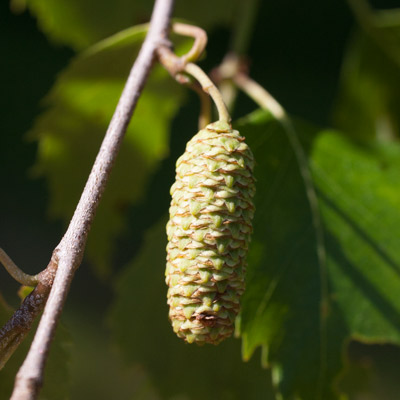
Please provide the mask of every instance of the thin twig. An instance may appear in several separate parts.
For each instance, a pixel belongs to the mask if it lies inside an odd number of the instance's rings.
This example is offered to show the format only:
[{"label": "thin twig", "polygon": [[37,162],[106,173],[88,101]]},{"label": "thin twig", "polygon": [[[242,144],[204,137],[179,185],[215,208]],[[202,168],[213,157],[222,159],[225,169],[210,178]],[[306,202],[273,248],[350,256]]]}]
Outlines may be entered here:
[{"label": "thin twig", "polygon": [[161,46],[157,51],[160,62],[177,81],[184,84],[188,84],[188,78],[181,72],[184,72],[193,77],[199,82],[204,92],[210,95],[217,108],[220,120],[230,123],[231,119],[227,108],[222,98],[221,94],[215,85],[203,70],[195,64],[191,63],[186,63],[185,59],[176,55],[166,46]]},{"label": "thin twig", "polygon": [[[217,108],[219,116],[219,120],[230,123],[231,119],[228,110],[218,89],[205,72],[197,65],[192,63],[198,59],[204,50],[207,42],[207,36],[204,30],[194,26],[178,23],[174,23],[172,27],[173,31],[178,34],[195,38],[195,40],[190,51],[182,57],[178,57],[170,48],[168,45],[160,46],[157,50],[158,57],[160,62],[175,79],[182,84],[188,84],[190,80],[182,73],[184,72],[193,77],[199,82],[204,92],[210,95]],[[206,103],[201,99],[202,103],[202,107],[206,107]]]},{"label": "thin twig", "polygon": [[17,348],[29,332],[36,317],[40,314],[44,307],[52,286],[57,268],[57,252],[55,251],[47,268],[37,275],[39,282],[33,291],[26,297],[21,305],[18,309],[0,330],[0,371],[9,358]]},{"label": "thin twig", "polygon": [[149,31],[137,58],[133,66],[100,149],[77,207],[67,231],[56,249],[58,260],[58,267],[43,314],[29,352],[17,375],[14,389],[11,400],[32,400],[36,399],[43,380],[43,372],[50,346],[74,273],[81,263],[88,233],[123,137],[152,66],[157,47],[166,41],[174,0],[156,0],[150,24]]},{"label": "thin twig", "polygon": [[232,112],[237,96],[238,91],[238,87],[233,83],[232,79],[234,75],[238,73],[244,65],[243,61],[236,52],[230,52],[225,55],[222,63],[218,67],[213,69],[210,74],[212,80],[216,83],[224,101],[228,109]]},{"label": "thin twig", "polygon": [[[235,28],[232,32],[230,50],[225,57],[221,64],[221,68],[234,66],[237,71],[237,67],[233,65],[241,62],[241,58],[245,56],[255,27],[255,21],[258,15],[259,6],[261,2],[260,0],[246,0],[238,3],[238,6],[235,11]],[[218,80],[218,87],[227,106],[228,110],[232,113],[234,108],[237,96],[237,86],[233,84],[231,79]]]},{"label": "thin twig", "polygon": [[256,25],[256,19],[259,15],[259,10],[261,2],[260,0],[248,0],[239,2],[235,12],[235,28],[232,33],[231,43],[230,48],[231,51],[240,56],[246,55],[253,32]]},{"label": "thin twig", "polygon": [[257,103],[261,108],[265,109],[271,113],[274,117],[277,120],[283,125],[286,130],[294,131],[290,120],[288,116],[283,108],[267,90],[246,75],[242,73],[232,74],[233,81]]},{"label": "thin twig", "polygon": [[215,85],[208,76],[204,72],[200,67],[193,63],[189,63],[185,66],[184,71],[191,75],[198,80],[202,87],[204,91],[210,95],[214,102],[217,108],[219,116],[219,120],[230,123],[231,119],[230,115],[226,106],[222,98],[221,94]]},{"label": "thin twig", "polygon": [[199,130],[203,129],[212,122],[211,117],[211,102],[210,97],[201,87],[196,81],[191,84],[187,85],[198,94],[200,101],[200,108],[201,108],[198,121],[198,128]]},{"label": "thin twig", "polygon": [[20,269],[16,265],[2,248],[0,248],[0,263],[4,266],[7,271],[15,280],[23,285],[30,286],[36,286],[38,282],[38,275],[30,275],[25,273]]},{"label": "thin twig", "polygon": [[207,44],[208,39],[206,32],[202,28],[195,26],[182,23],[173,23],[172,28],[173,32],[180,35],[184,36],[193,37],[195,40],[190,51],[182,57],[185,61],[185,64],[189,62],[196,62],[199,58],[203,52]]}]

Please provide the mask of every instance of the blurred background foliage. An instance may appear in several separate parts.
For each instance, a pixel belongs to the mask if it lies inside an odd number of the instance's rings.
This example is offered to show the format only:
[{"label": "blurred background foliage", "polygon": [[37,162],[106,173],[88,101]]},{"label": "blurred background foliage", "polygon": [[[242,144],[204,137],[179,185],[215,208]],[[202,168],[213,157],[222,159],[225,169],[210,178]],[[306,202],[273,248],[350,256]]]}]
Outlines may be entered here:
[{"label": "blurred background foliage", "polygon": [[[233,47],[248,56],[251,77],[266,87],[293,116],[301,148],[308,157],[320,204],[324,242],[318,241],[314,211],[307,200],[308,184],[302,179],[298,152],[281,126],[266,112],[258,111],[251,101],[240,93],[233,114],[235,125],[245,135],[257,158],[257,210],[243,310],[237,329],[238,339],[231,339],[217,347],[189,347],[176,338],[168,324],[164,275],[166,237],[164,232],[175,161],[183,151],[187,140],[197,131],[198,98],[178,85],[159,67],[154,70],[129,129],[89,239],[85,261],[76,275],[47,369],[43,399],[203,399],[316,399],[385,400],[398,399],[400,364],[400,244],[400,148],[399,144],[400,42],[400,11],[395,0],[258,1],[204,0],[200,2],[177,1],[174,15],[208,29],[207,53],[200,65],[209,72]],[[0,244],[26,272],[37,272],[45,266],[62,235],[78,199],[130,67],[144,36],[143,27],[129,28],[149,20],[152,1],[98,0],[95,8],[89,0],[14,0],[0,3],[1,84],[0,209]],[[0,322],[4,322],[19,302],[17,284],[0,268]],[[15,374],[29,344],[27,340],[0,373],[0,400],[9,398]],[[189,41],[175,40],[177,52],[183,52]]]}]

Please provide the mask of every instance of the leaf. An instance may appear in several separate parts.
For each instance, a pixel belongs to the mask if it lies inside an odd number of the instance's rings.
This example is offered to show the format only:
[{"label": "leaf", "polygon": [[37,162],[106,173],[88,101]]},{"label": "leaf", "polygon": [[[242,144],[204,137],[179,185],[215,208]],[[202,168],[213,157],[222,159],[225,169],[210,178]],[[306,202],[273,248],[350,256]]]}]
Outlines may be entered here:
[{"label": "leaf", "polygon": [[[78,50],[85,48],[106,37],[130,26],[149,21],[154,2],[146,0],[137,0],[133,2],[129,0],[97,0],[95,6],[91,0],[12,0],[13,9],[20,10],[26,7],[38,18],[41,29],[50,37],[59,42],[67,44]],[[184,18],[206,29],[212,25],[232,23],[235,9],[234,5],[238,4],[238,0],[222,0],[217,3],[211,0],[204,0],[200,2],[189,2],[182,0],[177,0],[175,8],[175,15],[180,18]]]},{"label": "leaf", "polygon": [[34,290],[34,287],[22,285],[18,291],[18,295],[22,301],[23,300]]},{"label": "leaf", "polygon": [[80,1],[76,0],[12,0],[12,5],[15,10],[23,10],[26,6],[37,17],[41,28],[48,36],[59,42],[67,44],[78,50],[85,48],[123,29],[148,19],[152,4],[151,2],[141,1],[118,0],[111,2],[108,0],[97,0],[95,6],[92,1],[84,0]]},{"label": "leaf", "polygon": [[400,197],[399,188],[400,147],[396,144],[372,144],[368,147],[360,147],[337,132],[318,130],[303,124],[297,124],[298,131],[310,159],[315,184],[319,199],[324,230],[326,261],[317,254],[322,251],[318,244],[306,192],[311,188],[304,185],[295,154],[282,127],[266,112],[257,112],[242,120],[237,126],[247,140],[255,155],[257,187],[253,243],[250,249],[247,288],[244,295],[240,329],[243,340],[243,357],[248,360],[259,345],[263,348],[263,364],[271,366],[274,382],[284,399],[338,399],[334,387],[335,379],[343,365],[346,343],[351,338],[372,342],[388,342],[400,345],[400,250],[398,243],[400,220]]},{"label": "leaf", "polygon": [[373,345],[356,342],[349,343],[349,362],[345,369],[341,375],[339,385],[344,388],[350,400],[361,398],[375,400],[373,399],[397,400],[400,388],[400,384],[398,380],[400,369],[398,361],[400,354],[400,348],[396,346],[385,344],[377,344]]},{"label": "leaf", "polygon": [[[70,349],[70,337],[68,331],[65,326],[62,324],[58,326],[50,351],[48,360],[46,364],[43,389],[40,394],[40,399],[44,400],[48,399],[55,400],[64,400],[68,398],[69,380],[69,365],[68,365]],[[13,389],[15,377],[29,349],[36,327],[37,323],[24,341],[23,341],[2,370],[0,374],[0,400],[7,400],[9,399]],[[0,326],[3,326],[8,319],[13,314],[8,306],[6,310],[0,298]]]},{"label": "leaf", "polygon": [[360,26],[367,35],[391,58],[400,66],[400,57],[398,52],[400,45],[400,9],[396,8],[388,9],[375,9],[371,7],[368,0],[349,0],[348,2]]},{"label": "leaf", "polygon": [[[69,221],[78,201],[116,105],[128,74],[145,34],[144,26],[126,30],[96,45],[74,59],[62,73],[45,101],[46,109],[36,120],[31,136],[39,141],[38,160],[35,169],[36,173],[47,178],[50,194],[50,213],[52,217]],[[110,270],[110,260],[115,237],[124,227],[124,212],[127,207],[141,199],[148,179],[160,161],[168,154],[169,124],[176,112],[182,99],[182,90],[161,67],[156,66],[135,111],[133,121],[129,126],[116,162],[89,236],[87,251],[89,257],[100,273],[104,274]]]},{"label": "leaf", "polygon": [[164,281],[166,235],[165,230],[166,218],[165,217],[147,232],[143,246],[135,261],[128,265],[118,278],[115,289],[116,299],[109,318],[110,325],[125,361],[130,364],[141,363],[149,374],[154,384],[163,398],[206,399],[273,399],[267,372],[262,370],[256,361],[242,364],[240,353],[240,345],[237,340],[229,339],[218,346],[199,346],[186,344],[174,334],[168,318],[168,310],[166,302],[167,287]]},{"label": "leaf", "polygon": [[342,69],[339,95],[334,114],[338,126],[348,132],[357,139],[370,140],[376,137],[385,140],[399,137],[400,121],[398,106],[400,99],[400,10],[393,10],[371,11],[366,5],[365,1],[356,0],[351,2],[361,25],[365,30],[356,32],[351,40],[345,55]]}]

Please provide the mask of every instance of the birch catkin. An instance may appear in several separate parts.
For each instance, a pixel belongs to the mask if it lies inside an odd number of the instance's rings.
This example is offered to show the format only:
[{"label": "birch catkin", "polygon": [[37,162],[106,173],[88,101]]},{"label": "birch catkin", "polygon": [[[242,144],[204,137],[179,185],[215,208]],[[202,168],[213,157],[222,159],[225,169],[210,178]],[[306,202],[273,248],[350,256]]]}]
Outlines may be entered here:
[{"label": "birch catkin", "polygon": [[239,310],[239,299],[245,288],[246,257],[251,234],[254,209],[252,201],[255,191],[253,172],[254,159],[251,151],[237,130],[232,130],[227,122],[218,121],[201,130],[187,144],[185,153],[176,161],[176,180],[171,189],[170,219],[167,225],[168,244],[167,253],[166,281],[169,287],[167,297],[170,308],[169,315],[174,330],[178,336],[189,342],[217,344],[231,335],[234,329],[234,322]]}]

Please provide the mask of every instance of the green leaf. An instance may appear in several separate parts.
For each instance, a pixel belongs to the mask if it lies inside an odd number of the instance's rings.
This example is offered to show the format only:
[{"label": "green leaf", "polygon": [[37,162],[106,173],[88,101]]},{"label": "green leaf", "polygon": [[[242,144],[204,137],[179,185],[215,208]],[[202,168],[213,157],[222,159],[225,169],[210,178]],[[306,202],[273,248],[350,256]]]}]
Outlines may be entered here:
[{"label": "green leaf", "polygon": [[152,2],[140,1],[118,0],[114,1],[104,0],[99,0],[94,3],[88,0],[12,0],[12,7],[17,10],[23,10],[26,6],[37,17],[41,28],[48,36],[59,42],[67,44],[78,50],[85,48],[108,36],[128,27],[148,19],[152,6]]},{"label": "green leaf", "polygon": [[400,146],[396,144],[372,144],[368,147],[360,147],[338,133],[331,131],[319,131],[304,124],[298,124],[297,128],[311,163],[313,176],[320,204],[324,233],[324,243],[322,247],[317,241],[307,194],[312,188],[304,183],[295,154],[283,129],[268,113],[258,112],[242,120],[237,127],[246,138],[255,155],[257,187],[253,243],[250,249],[247,288],[244,295],[240,329],[243,340],[243,357],[248,360],[258,346],[263,346],[263,364],[271,366],[273,379],[284,399],[338,399],[334,386],[335,379],[343,365],[346,343],[351,338],[372,342],[386,342],[400,344],[400,250],[397,239],[400,233],[400,173]]},{"label": "green leaf", "polygon": [[[337,384],[338,375],[346,363],[346,345],[351,338],[373,343],[389,342],[400,345],[400,302],[397,295],[400,288],[400,250],[397,245],[400,222],[399,166],[400,148],[397,144],[379,143],[362,148],[337,132],[320,130],[302,123],[295,124],[306,152],[310,157],[313,178],[321,209],[324,241],[318,243],[314,225],[315,216],[310,208],[307,192],[313,188],[304,182],[296,155],[303,148],[292,149],[293,144],[277,121],[265,112],[257,112],[236,124],[255,153],[257,184],[255,230],[249,258],[247,288],[242,303],[243,308],[238,329],[242,336],[243,358],[248,361],[261,346],[263,365],[271,367],[272,378],[283,399],[338,399]],[[225,370],[219,363],[229,360],[228,366],[237,361],[233,340],[222,343],[217,349],[199,348],[178,343],[167,321],[167,308],[164,302],[166,290],[163,278],[165,259],[165,244],[164,221],[149,231],[139,257],[120,276],[116,287],[117,297],[111,316],[115,336],[128,362],[139,362],[144,365],[165,396],[184,394],[189,398],[196,398],[190,388],[193,384],[193,376],[213,385],[215,376],[220,376],[212,369]],[[172,373],[180,377],[179,381],[161,367],[168,363],[174,365]],[[232,378],[238,385],[234,392],[240,394],[239,380]],[[206,359],[211,360],[208,367],[202,366]],[[195,360],[188,369],[186,360]],[[206,396],[208,385],[199,395]],[[184,371],[174,369],[184,365]],[[208,371],[206,377],[200,369]]]},{"label": "green leaf", "polygon": [[116,299],[110,315],[110,324],[125,361],[130,364],[139,363],[147,370],[154,384],[163,398],[196,399],[273,399],[267,372],[262,370],[256,360],[246,364],[241,361],[240,344],[237,340],[229,339],[218,346],[204,346],[188,345],[176,336],[168,319],[168,310],[166,302],[167,287],[164,281],[166,236],[165,230],[166,218],[164,218],[147,232],[143,246],[135,261],[129,265],[119,276],[116,285]]},{"label": "green leaf", "polygon": [[[85,48],[110,35],[136,24],[149,21],[154,2],[146,0],[112,0],[97,0],[95,6],[91,0],[12,0],[13,9],[20,10],[26,7],[37,17],[41,28],[47,35],[55,40],[69,45],[78,50]],[[180,18],[184,18],[206,29],[212,25],[219,24],[233,23],[235,4],[238,4],[238,0],[222,0],[218,2],[211,0],[204,0],[200,2],[188,2],[184,0],[177,0],[174,15]]]},{"label": "green leaf", "polygon": [[[36,120],[31,136],[39,140],[38,159],[35,169],[36,173],[46,177],[50,192],[50,214],[54,217],[69,222],[80,196],[131,67],[144,37],[145,27],[135,27],[122,32],[94,46],[74,59],[62,73],[51,91],[45,100],[46,109]],[[180,87],[160,66],[156,66],[134,113],[133,121],[129,126],[116,162],[89,236],[87,252],[90,259],[102,274],[110,270],[110,259],[113,248],[115,236],[124,228],[124,210],[133,203],[141,199],[148,179],[158,164],[168,153],[169,125],[179,106],[183,93]]]},{"label": "green leaf", "polygon": [[399,53],[400,43],[400,9],[396,8],[388,9],[375,9],[371,7],[368,0],[349,0],[348,2],[358,22],[361,29],[391,58],[400,66],[400,57]]},{"label": "green leaf", "polygon": [[359,398],[374,399],[397,400],[400,389],[400,383],[398,379],[400,368],[398,361],[400,353],[400,348],[392,345],[384,344],[366,344],[352,341],[349,345],[349,361],[340,377],[339,385],[345,390],[351,400]]},{"label": "green leaf", "polygon": [[376,137],[380,139],[392,139],[399,136],[400,120],[398,109],[400,98],[400,10],[393,10],[371,11],[364,0],[350,1],[363,29],[354,34],[344,58],[341,76],[340,90],[334,114],[336,122],[341,129],[345,130],[357,139],[370,140]]}]

